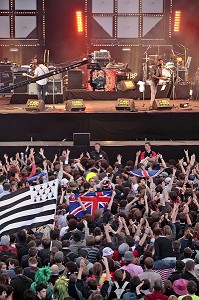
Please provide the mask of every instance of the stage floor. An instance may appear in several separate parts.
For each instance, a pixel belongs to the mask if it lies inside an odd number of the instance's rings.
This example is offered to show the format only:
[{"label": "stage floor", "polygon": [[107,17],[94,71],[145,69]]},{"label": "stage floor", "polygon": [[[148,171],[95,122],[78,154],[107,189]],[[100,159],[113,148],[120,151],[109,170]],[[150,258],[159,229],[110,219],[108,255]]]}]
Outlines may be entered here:
[{"label": "stage floor", "polygon": [[175,140],[179,141],[194,140],[199,140],[199,101],[190,101],[188,108],[180,108],[180,103],[186,103],[187,101],[179,100],[171,101],[173,106],[172,110],[165,110],[161,111],[155,110],[149,111],[149,101],[135,100],[136,112],[124,111],[115,110],[116,100],[102,101],[85,101],[86,109],[84,112],[69,112],[65,110],[64,104],[54,105],[46,104],[46,110],[42,112],[27,112],[25,109],[25,104],[21,105],[11,105],[8,101],[0,102],[0,122],[1,126],[0,135],[0,141],[4,142],[15,141],[29,141],[32,139],[35,141],[73,141],[73,133],[90,133],[92,141],[122,141],[159,140]]},{"label": "stage floor", "polygon": [[[69,114],[73,113],[77,114],[88,113],[112,113],[123,114],[132,113],[127,110],[117,111],[115,108],[116,100],[94,100],[92,101],[84,101],[86,108],[85,112],[70,112],[66,111],[64,103],[62,104],[46,104],[46,110],[39,113],[60,113]],[[175,100],[170,102],[173,107],[171,110],[155,110],[149,111],[149,107],[150,101],[148,100],[134,100],[135,106],[137,110],[137,113],[147,112],[148,113],[162,113],[162,112],[166,113],[179,112],[199,112],[199,101],[181,100]],[[0,114],[11,113],[9,114],[23,113],[32,114],[36,114],[39,112],[30,112],[25,110],[25,104],[19,104],[15,105],[13,104],[9,104],[9,101],[0,101]],[[186,108],[181,108],[180,105],[182,103],[189,103],[189,106]]]}]

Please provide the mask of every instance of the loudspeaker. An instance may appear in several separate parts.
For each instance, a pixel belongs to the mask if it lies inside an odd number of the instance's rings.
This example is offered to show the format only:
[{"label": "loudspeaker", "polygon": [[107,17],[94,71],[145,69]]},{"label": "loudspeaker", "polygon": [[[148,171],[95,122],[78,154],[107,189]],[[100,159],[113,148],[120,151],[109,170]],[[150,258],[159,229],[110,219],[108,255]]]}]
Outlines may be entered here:
[{"label": "loudspeaker", "polygon": [[25,106],[26,111],[35,111],[40,112],[45,110],[45,104],[43,100],[39,100],[29,99],[28,100],[26,104],[26,108]]},{"label": "loudspeaker", "polygon": [[52,95],[53,93],[53,88],[54,90],[54,95],[61,94],[63,94],[63,88],[62,81],[58,80],[54,80],[54,83],[53,80],[49,80],[47,84],[47,93]]},{"label": "loudspeaker", "polygon": [[133,100],[131,99],[122,98],[118,98],[115,108],[117,109],[115,110],[124,110],[135,111],[135,104]]},{"label": "loudspeaker", "polygon": [[[28,77],[26,76],[21,75],[24,73],[20,72],[17,72],[19,73],[14,73],[14,84],[16,84],[24,81],[28,79]],[[23,93],[28,93],[28,86],[30,85],[25,85],[14,89],[14,93],[22,94]]]},{"label": "loudspeaker", "polygon": [[164,98],[166,99],[155,99],[152,106],[154,108],[152,109],[159,110],[171,110],[173,106],[171,105],[170,100],[169,98]]},{"label": "loudspeaker", "polygon": [[118,81],[117,88],[117,89],[123,91],[135,89],[136,87],[133,81],[131,80],[123,80],[119,82]]},{"label": "loudspeaker", "polygon": [[68,89],[82,89],[83,81],[83,75],[82,70],[81,70],[75,69],[77,70],[69,70],[67,74],[68,74]]},{"label": "loudspeaker", "polygon": [[90,133],[73,133],[73,145],[76,146],[90,146]]},{"label": "loudspeaker", "polygon": [[76,99],[72,100],[68,100],[64,102],[65,104],[65,110],[70,111],[85,111],[86,107],[84,103],[83,99]]}]

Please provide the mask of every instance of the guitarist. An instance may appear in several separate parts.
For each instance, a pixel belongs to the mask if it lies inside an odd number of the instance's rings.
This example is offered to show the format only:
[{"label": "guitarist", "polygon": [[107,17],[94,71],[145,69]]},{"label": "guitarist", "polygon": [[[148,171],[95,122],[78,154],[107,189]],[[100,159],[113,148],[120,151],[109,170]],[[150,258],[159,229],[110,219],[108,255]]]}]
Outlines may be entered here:
[{"label": "guitarist", "polygon": [[151,94],[151,98],[149,110],[152,110],[153,108],[153,103],[155,99],[157,91],[157,86],[159,82],[160,79],[165,79],[162,75],[162,71],[163,61],[162,59],[158,59],[157,63],[153,69],[151,73],[150,86]]},{"label": "guitarist", "polygon": [[[38,99],[40,100],[44,100],[45,102],[45,98],[47,89],[47,85],[48,79],[46,78],[44,79],[39,80],[35,83],[37,83]],[[37,66],[34,72],[34,78],[45,74],[49,73],[49,71],[47,67],[46,67],[41,59],[38,59],[37,64]]]}]

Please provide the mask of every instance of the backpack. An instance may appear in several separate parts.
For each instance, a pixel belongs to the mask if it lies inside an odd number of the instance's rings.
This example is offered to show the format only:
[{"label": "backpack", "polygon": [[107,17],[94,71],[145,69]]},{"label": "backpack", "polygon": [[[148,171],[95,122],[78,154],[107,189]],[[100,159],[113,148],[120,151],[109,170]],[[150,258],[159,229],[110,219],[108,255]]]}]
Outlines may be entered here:
[{"label": "backpack", "polygon": [[122,294],[125,292],[125,289],[129,282],[125,281],[122,287],[120,289],[120,287],[118,283],[119,282],[114,282],[115,286],[116,286],[116,290],[114,290],[114,292],[119,300],[120,299],[121,299]]}]

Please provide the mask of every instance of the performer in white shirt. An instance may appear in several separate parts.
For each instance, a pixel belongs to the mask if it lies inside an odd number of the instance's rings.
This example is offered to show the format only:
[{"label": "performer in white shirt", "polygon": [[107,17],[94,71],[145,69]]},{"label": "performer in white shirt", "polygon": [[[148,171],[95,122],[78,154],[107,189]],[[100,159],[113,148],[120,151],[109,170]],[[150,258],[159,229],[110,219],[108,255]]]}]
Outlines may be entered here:
[{"label": "performer in white shirt", "polygon": [[[44,79],[43,79],[36,81],[37,85],[38,97],[39,100],[44,100],[45,102],[45,98],[47,89],[47,85],[48,79],[46,78]],[[34,77],[36,77],[49,73],[49,71],[47,67],[44,64],[42,60],[38,59],[37,66],[34,73]]]}]

